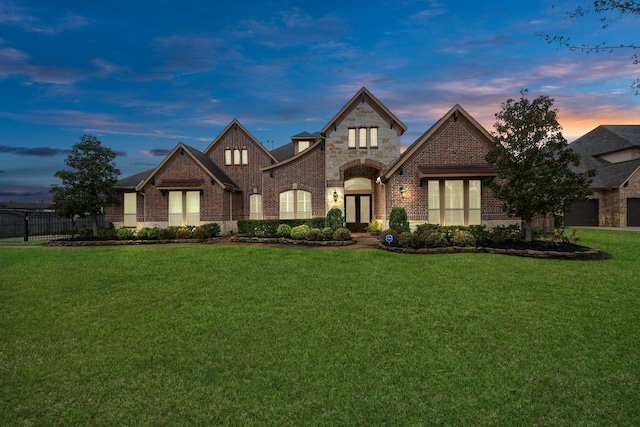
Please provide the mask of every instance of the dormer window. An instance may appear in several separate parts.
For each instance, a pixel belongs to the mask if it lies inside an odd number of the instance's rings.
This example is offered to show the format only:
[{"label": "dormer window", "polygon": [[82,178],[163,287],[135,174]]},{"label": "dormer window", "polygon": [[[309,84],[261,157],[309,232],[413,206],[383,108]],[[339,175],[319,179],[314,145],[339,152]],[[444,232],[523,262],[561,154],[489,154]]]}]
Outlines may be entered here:
[{"label": "dormer window", "polygon": [[298,148],[297,153],[299,153],[307,149],[310,145],[310,141],[306,140],[302,140],[304,141],[298,141]]}]

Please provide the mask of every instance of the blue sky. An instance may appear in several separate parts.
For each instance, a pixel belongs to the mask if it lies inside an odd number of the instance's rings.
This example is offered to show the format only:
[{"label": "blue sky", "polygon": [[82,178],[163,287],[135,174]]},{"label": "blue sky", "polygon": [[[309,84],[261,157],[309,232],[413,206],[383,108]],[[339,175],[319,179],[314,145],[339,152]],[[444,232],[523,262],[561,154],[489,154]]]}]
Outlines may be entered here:
[{"label": "blue sky", "polygon": [[634,96],[629,86],[639,76],[640,66],[633,64],[632,51],[592,54],[575,53],[546,43],[540,34],[562,34],[578,42],[638,42],[638,18],[624,17],[602,32],[596,16],[568,20],[565,13],[590,1],[439,1],[433,0],[292,2],[288,1],[233,1],[219,0],[78,2],[69,0],[16,1],[0,0],[0,201],[50,201],[49,186],[59,182],[53,173],[64,168],[69,148],[88,132],[118,153],[116,164],[125,176],[155,167],[179,141],[203,150],[234,117],[270,149],[289,142],[293,134],[318,131],[364,85],[409,127],[401,142],[407,146],[458,102],[490,132],[501,103],[528,87],[532,96],[547,95],[555,98],[565,136],[570,142],[600,124],[640,124],[640,96]]}]

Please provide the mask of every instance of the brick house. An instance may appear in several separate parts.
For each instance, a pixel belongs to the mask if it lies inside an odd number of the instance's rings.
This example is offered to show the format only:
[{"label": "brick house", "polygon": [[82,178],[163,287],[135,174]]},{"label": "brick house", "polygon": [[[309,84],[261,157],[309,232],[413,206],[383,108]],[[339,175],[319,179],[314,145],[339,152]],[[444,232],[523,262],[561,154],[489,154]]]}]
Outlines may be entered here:
[{"label": "brick house", "polygon": [[592,184],[593,196],[588,200],[575,203],[565,215],[565,225],[598,226],[640,226],[640,125],[601,125],[570,144],[570,146],[581,158],[580,171],[595,169],[597,174]]},{"label": "brick house", "polygon": [[107,209],[107,218],[117,227],[192,225],[218,221],[225,233],[235,230],[237,219],[275,219],[323,217],[333,206],[342,209],[347,225],[352,231],[361,231],[373,219],[381,220],[385,227],[392,206],[404,206],[412,225],[428,222],[451,225],[494,224],[510,221],[491,192],[483,187],[482,180],[496,174],[483,158],[494,142],[492,136],[460,106],[456,105],[402,153],[400,139],[407,126],[366,89],[362,88],[316,133],[303,132],[293,136],[290,143],[269,152],[239,121],[234,119],[203,152],[180,142],[156,168],[120,180],[115,187],[120,199],[120,206]]}]

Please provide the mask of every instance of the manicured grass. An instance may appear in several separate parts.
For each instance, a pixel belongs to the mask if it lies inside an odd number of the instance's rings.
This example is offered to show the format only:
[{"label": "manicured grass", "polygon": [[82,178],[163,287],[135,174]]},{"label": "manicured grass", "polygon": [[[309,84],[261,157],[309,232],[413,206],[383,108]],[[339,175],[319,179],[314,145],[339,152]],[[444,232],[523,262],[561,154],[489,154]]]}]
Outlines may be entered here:
[{"label": "manicured grass", "polygon": [[640,425],[640,232],[580,230],[581,243],[599,247],[613,256],[606,261],[567,261],[521,258],[487,254],[405,255],[373,250],[286,249],[208,245],[71,248],[0,249],[0,425],[496,425],[616,425]]}]

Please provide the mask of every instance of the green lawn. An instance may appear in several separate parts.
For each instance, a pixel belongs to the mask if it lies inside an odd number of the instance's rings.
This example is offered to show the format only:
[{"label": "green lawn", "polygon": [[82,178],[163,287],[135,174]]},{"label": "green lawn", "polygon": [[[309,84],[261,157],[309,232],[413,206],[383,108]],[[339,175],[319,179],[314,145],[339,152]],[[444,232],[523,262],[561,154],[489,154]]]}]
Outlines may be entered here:
[{"label": "green lawn", "polygon": [[567,261],[521,258],[487,254],[406,255],[374,250],[324,250],[210,245],[0,249],[0,425],[274,425],[391,425],[467,425],[640,426],[640,233],[626,231],[580,230],[581,244],[599,247],[613,256],[606,261]]}]

